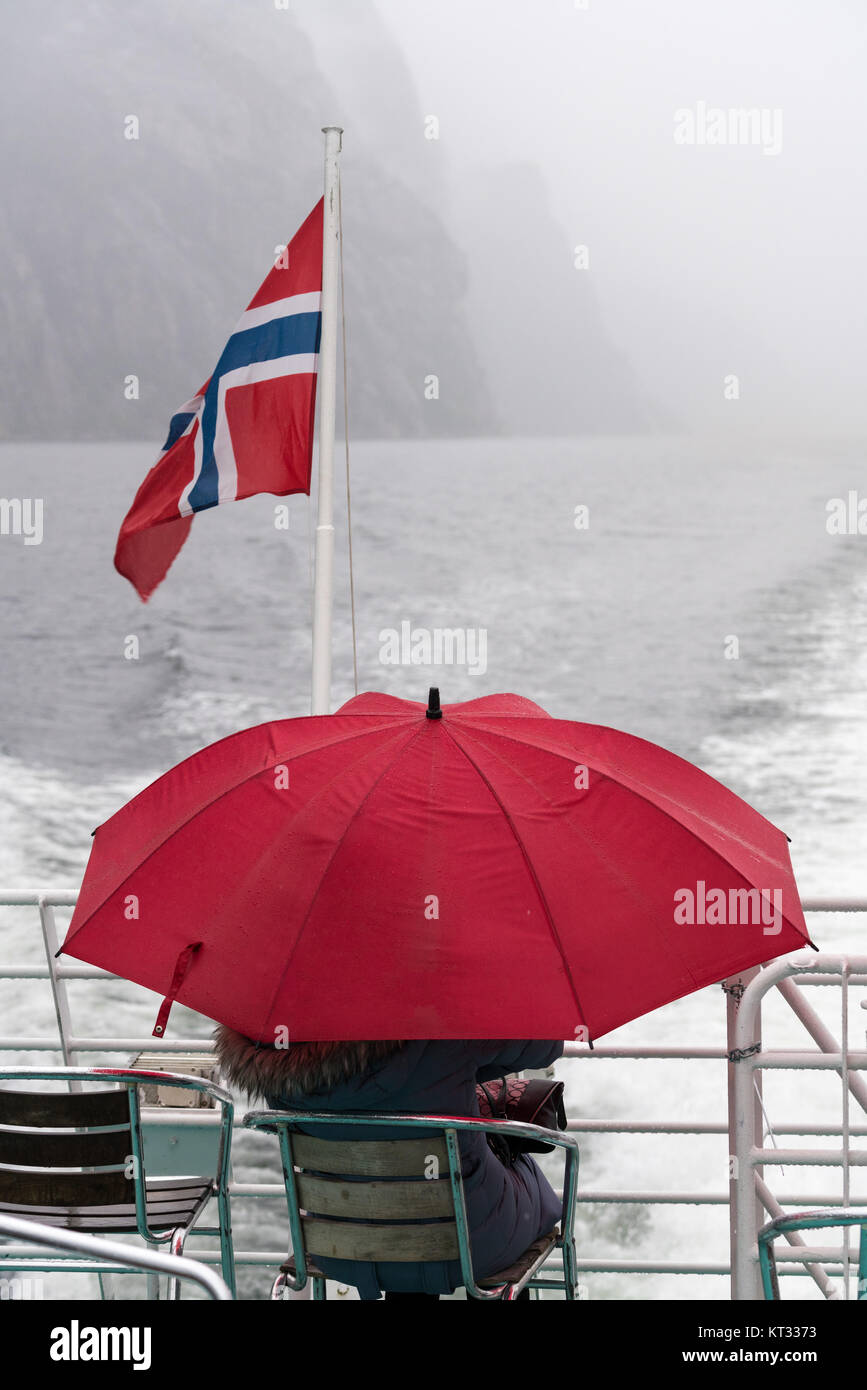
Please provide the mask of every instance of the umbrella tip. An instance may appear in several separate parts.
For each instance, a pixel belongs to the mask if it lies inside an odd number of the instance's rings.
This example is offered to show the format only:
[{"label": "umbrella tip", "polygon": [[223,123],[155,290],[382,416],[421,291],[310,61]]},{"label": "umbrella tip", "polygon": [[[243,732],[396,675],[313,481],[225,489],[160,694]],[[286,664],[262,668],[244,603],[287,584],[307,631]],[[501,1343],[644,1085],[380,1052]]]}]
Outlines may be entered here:
[{"label": "umbrella tip", "polygon": [[440,697],[438,688],[432,687],[429,690],[429,697],[428,706],[426,712],[426,718],[431,719],[438,719],[442,718],[442,711],[440,707]]}]

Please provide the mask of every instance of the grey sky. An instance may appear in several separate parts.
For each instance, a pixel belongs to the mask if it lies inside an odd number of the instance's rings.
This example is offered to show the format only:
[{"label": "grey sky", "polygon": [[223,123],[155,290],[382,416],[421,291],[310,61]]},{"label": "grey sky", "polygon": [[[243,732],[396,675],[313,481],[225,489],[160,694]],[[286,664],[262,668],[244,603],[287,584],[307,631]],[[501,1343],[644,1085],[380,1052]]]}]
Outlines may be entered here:
[{"label": "grey sky", "polygon": [[[436,0],[377,0],[377,9],[405,52],[418,84],[421,107],[441,120],[439,159],[455,199],[474,166],[522,158],[541,164],[564,235],[564,262],[578,241],[590,245],[592,279],[606,324],[632,361],[643,386],[693,426],[712,425],[820,437],[860,434],[866,422],[863,391],[865,255],[864,162],[866,6],[835,0],[817,6],[804,0],[734,0],[723,6],[695,0],[590,0],[586,11],[570,0]],[[701,103],[719,108],[764,108],[782,113],[782,149],[773,156],[754,146],[681,147],[674,142],[674,111]],[[351,75],[355,110],[388,100],[377,88],[375,66],[360,64]],[[298,17],[315,32],[323,61],[326,24],[342,6],[320,0],[314,18],[309,4],[298,4]],[[469,256],[496,254],[497,225],[473,227]],[[721,380],[727,372],[740,375],[741,398],[735,411],[723,398]]]}]

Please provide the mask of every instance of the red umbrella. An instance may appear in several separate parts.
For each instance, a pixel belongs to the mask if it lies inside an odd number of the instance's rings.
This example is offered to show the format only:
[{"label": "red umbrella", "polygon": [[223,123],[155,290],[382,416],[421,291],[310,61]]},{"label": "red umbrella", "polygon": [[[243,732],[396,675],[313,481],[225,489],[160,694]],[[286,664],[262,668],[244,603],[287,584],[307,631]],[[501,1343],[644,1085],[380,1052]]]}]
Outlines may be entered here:
[{"label": "red umbrella", "polygon": [[436,691],[429,707],[379,694],[358,695],[335,714],[261,724],[207,747],[159,778],[99,828],[63,951],[165,994],[159,1032],[173,998],[259,1041],[410,1038],[597,1037],[651,1009],[809,942],[784,836],[744,801],[694,766],[650,742],[604,727],[553,719],[532,702],[513,695],[490,696],[440,710]]}]

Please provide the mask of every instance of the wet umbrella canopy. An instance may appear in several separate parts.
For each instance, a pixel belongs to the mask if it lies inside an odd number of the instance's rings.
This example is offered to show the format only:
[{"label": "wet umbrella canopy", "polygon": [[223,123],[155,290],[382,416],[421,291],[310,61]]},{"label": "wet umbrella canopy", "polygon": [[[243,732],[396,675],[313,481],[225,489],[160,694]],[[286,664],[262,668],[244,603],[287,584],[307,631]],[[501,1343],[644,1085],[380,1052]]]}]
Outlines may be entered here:
[{"label": "wet umbrella canopy", "polygon": [[745,802],[694,766],[653,744],[608,728],[552,718],[534,703],[515,695],[494,695],[441,709],[434,691],[427,706],[375,693],[357,696],[333,715],[270,722],[226,738],[181,763],[139,794],[99,829],[63,950],[181,1002],[259,1041],[411,1038],[596,1037],[658,1006],[809,942],[784,835]]}]

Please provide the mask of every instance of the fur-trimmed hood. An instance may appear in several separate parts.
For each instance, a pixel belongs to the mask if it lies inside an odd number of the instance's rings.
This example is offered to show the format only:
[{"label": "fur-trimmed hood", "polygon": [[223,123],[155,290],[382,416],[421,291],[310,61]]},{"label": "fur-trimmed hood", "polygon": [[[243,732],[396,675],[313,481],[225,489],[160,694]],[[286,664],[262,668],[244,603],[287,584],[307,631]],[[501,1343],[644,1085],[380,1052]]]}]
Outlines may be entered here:
[{"label": "fur-trimmed hood", "polygon": [[268,1098],[284,1094],[305,1095],[321,1091],[329,1091],[363,1073],[379,1062],[388,1058],[405,1046],[403,1041],[331,1041],[287,1043],[284,1047],[257,1043],[224,1025],[219,1025],[214,1033],[215,1049],[224,1079],[252,1097]]}]

